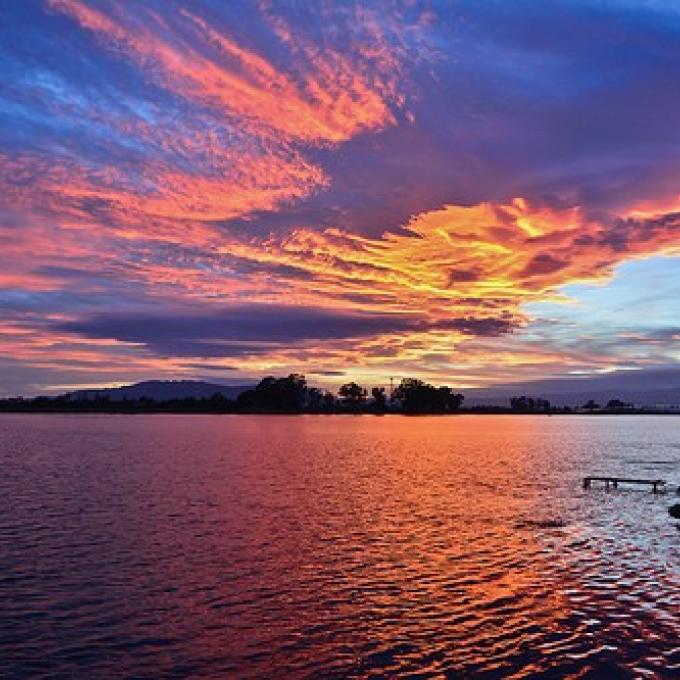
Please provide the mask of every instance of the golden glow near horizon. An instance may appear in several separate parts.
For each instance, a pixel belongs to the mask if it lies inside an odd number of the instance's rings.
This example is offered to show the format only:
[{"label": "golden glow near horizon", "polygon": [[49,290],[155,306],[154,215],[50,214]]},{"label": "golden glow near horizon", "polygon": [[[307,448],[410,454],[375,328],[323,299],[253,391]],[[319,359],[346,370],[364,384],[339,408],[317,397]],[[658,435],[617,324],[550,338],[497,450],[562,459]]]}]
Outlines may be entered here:
[{"label": "golden glow near horizon", "polygon": [[[676,233],[666,219],[630,220],[621,223],[621,232],[630,246],[624,251],[606,244],[606,226],[585,218],[576,207],[561,212],[533,208],[526,200],[517,200],[508,205],[449,206],[414,217],[401,233],[387,233],[379,238],[358,237],[335,228],[323,231],[295,230],[283,238],[250,239],[245,243],[214,233],[206,239],[208,228],[200,229],[194,246],[199,254],[183,260],[181,268],[148,262],[130,270],[129,278],[143,284],[153,284],[160,298],[211,301],[217,313],[227,304],[243,300],[264,305],[319,307],[340,312],[390,315],[407,323],[395,333],[387,330],[369,337],[299,341],[290,347],[259,345],[258,352],[238,358],[240,370],[252,375],[306,368],[312,379],[330,365],[344,367],[337,381],[353,376],[385,380],[398,367],[401,374],[412,372],[432,377],[458,375],[463,386],[479,386],[498,379],[504,367],[548,368],[585,362],[595,370],[606,368],[607,356],[566,356],[551,349],[518,342],[509,332],[531,322],[523,307],[524,302],[554,300],[560,287],[578,281],[606,280],[620,261],[675,249]],[[183,373],[201,357],[153,357],[138,343],[101,339],[84,339],[49,331],[42,334],[19,323],[2,325],[2,351],[37,366],[56,368],[64,362],[107,374],[124,365],[127,371]],[[270,277],[233,278],[221,256],[238,262],[287,268],[288,274],[279,274],[274,288]],[[76,233],[77,251],[87,252],[88,238]],[[528,235],[528,223],[540,225],[540,235]],[[215,367],[234,364],[231,358],[213,360]],[[125,233],[121,241],[147,240]],[[101,348],[106,348],[106,361],[101,361]],[[334,383],[333,376],[320,379]]]}]

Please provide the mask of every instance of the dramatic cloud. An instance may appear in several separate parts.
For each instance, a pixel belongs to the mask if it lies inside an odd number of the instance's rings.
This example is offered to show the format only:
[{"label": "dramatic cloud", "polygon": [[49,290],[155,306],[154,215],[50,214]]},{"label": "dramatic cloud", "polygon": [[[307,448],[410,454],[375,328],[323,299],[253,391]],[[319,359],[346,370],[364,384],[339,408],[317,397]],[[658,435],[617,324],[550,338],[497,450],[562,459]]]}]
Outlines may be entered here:
[{"label": "dramatic cloud", "polygon": [[320,309],[297,307],[251,305],[244,307],[231,308],[205,315],[183,313],[178,311],[170,315],[132,315],[122,316],[100,315],[86,320],[61,324],[60,330],[77,333],[89,337],[115,338],[124,341],[162,344],[176,342],[224,341],[225,347],[234,341],[246,343],[288,343],[309,339],[324,340],[340,338],[369,336],[389,330],[402,331],[416,329],[419,322],[412,317],[386,314],[377,315],[341,313]]},{"label": "dramatic cloud", "polygon": [[[27,391],[152,377],[224,374],[237,381],[266,372],[298,370],[333,382],[350,376],[379,382],[409,372],[470,385],[673,362],[677,337],[666,318],[675,316],[677,287],[650,283],[659,261],[680,256],[680,133],[677,128],[680,19],[669,3],[565,2],[558,10],[536,0],[513,3],[429,2],[212,3],[29,0],[0,7],[4,36],[0,52],[0,338],[0,393],[16,389],[25,370]],[[614,319],[604,309],[634,297],[615,277],[637,261],[645,272],[635,279],[655,314],[642,329],[624,310]],[[668,266],[665,279],[677,282],[677,267]],[[595,303],[587,291],[590,284],[602,293]],[[601,314],[583,313],[584,299]]]}]

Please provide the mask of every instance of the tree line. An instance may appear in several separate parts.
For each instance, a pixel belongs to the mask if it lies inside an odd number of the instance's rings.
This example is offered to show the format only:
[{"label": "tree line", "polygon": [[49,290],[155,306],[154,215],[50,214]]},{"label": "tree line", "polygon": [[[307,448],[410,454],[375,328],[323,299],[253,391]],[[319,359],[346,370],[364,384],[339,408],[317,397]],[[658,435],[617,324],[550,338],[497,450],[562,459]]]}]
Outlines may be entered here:
[{"label": "tree line", "polygon": [[148,398],[113,400],[105,396],[92,399],[74,399],[66,395],[55,397],[38,397],[34,399],[0,399],[0,411],[36,411],[113,412],[128,413],[132,412],[239,413],[377,413],[398,412],[416,414],[440,414],[458,411],[464,400],[463,395],[446,386],[435,386],[415,378],[404,378],[390,396],[383,387],[374,387],[370,390],[355,382],[349,382],[340,386],[337,393],[308,385],[304,375],[294,373],[284,377],[266,376],[253,388],[240,393],[236,399],[230,399],[218,392],[208,398],[187,398],[158,401]]},{"label": "tree line", "polygon": [[[510,398],[510,407],[513,412],[528,413],[545,413],[570,412],[574,410],[570,407],[559,407],[553,406],[549,400],[541,398],[534,398],[523,395]],[[580,411],[586,411],[591,413],[598,412],[625,412],[634,410],[634,404],[617,399],[610,399],[605,406],[601,405],[592,399],[590,399],[575,410]]]},{"label": "tree line", "polygon": [[415,378],[405,378],[389,397],[384,387],[374,387],[370,390],[353,381],[341,385],[336,395],[329,391],[307,386],[305,376],[291,373],[288,377],[277,378],[270,376],[263,379],[254,389],[243,392],[236,399],[236,410],[250,412],[362,412],[383,413],[389,410],[410,413],[445,413],[459,410],[464,400],[463,395],[446,386],[436,387]]},{"label": "tree line", "polygon": [[[389,395],[383,386],[367,388],[353,381],[341,385],[336,393],[308,385],[304,375],[293,373],[283,377],[266,376],[253,388],[241,392],[236,399],[231,399],[218,392],[207,398],[183,398],[158,401],[148,398],[114,400],[104,395],[91,399],[70,396],[0,399],[0,412],[95,412],[118,413],[366,413],[444,414],[461,412],[465,396],[448,386],[435,386],[416,378],[404,378]],[[603,407],[591,399],[578,408],[553,406],[549,400],[522,395],[509,398],[509,407],[495,406],[475,406],[466,408],[464,412],[481,413],[569,413],[574,412],[609,413],[642,412],[631,404],[614,398]]]}]

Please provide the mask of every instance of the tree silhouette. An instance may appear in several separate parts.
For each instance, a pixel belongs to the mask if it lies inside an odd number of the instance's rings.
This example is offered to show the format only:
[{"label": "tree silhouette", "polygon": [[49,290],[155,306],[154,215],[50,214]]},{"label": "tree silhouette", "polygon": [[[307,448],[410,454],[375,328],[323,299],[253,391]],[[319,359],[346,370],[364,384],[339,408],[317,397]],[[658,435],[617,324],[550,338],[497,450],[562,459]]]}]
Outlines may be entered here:
[{"label": "tree silhouette", "polygon": [[384,411],[386,407],[386,396],[384,387],[374,387],[371,391],[371,395],[373,399],[373,405],[376,410],[380,411]]},{"label": "tree silhouette", "polygon": [[335,400],[334,396],[329,392],[316,387],[307,388],[305,409],[312,412],[319,412],[331,410],[334,406]]},{"label": "tree silhouette", "polygon": [[510,400],[510,406],[513,411],[524,412],[547,412],[551,410],[551,404],[549,400],[538,398],[533,398],[522,395],[518,397],[512,397]]},{"label": "tree silhouette", "polygon": [[343,399],[344,404],[351,407],[356,407],[361,405],[366,400],[367,394],[366,389],[354,382],[350,382],[342,385],[339,389],[338,393]]},{"label": "tree silhouette", "polygon": [[306,398],[306,406],[308,410],[315,411],[320,411],[323,407],[323,393],[321,389],[314,387],[308,388]]},{"label": "tree silhouette", "polygon": [[534,400],[531,398],[523,395],[521,396],[515,396],[510,399],[510,406],[513,411],[524,412],[528,412],[533,411],[534,407]]},{"label": "tree silhouette", "polygon": [[277,378],[270,376],[263,378],[254,390],[247,390],[238,396],[237,401],[239,409],[264,412],[292,412],[301,411],[304,407],[307,395],[306,379],[302,374],[292,374],[283,378]]},{"label": "tree silhouette", "polygon": [[633,407],[632,403],[623,402],[622,400],[618,399],[612,399],[607,402],[606,409],[618,410],[629,409]]},{"label": "tree silhouette", "polygon": [[464,400],[464,396],[460,393],[454,393],[452,389],[448,387],[440,387],[439,390],[440,396],[443,400],[445,407],[444,411],[456,411],[460,409]]},{"label": "tree silhouette", "polygon": [[399,402],[404,412],[411,413],[441,413],[459,410],[464,398],[462,394],[454,393],[450,387],[436,387],[415,378],[405,378],[395,390],[393,396],[394,400]]}]

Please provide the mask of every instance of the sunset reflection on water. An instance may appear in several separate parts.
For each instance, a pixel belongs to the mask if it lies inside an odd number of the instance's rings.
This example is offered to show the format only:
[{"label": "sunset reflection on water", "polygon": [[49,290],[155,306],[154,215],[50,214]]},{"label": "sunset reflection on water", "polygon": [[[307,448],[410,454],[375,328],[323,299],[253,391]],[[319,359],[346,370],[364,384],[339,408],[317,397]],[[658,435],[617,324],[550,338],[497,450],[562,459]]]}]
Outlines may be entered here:
[{"label": "sunset reflection on water", "polygon": [[3,416],[0,420],[0,452],[4,474],[0,483],[0,591],[4,604],[1,677],[84,677],[472,677],[678,677],[680,673],[680,535],[666,513],[674,496],[635,491],[582,490],[581,476],[601,472],[680,480],[680,451],[676,418],[626,417],[457,416],[453,417],[267,416]]}]

